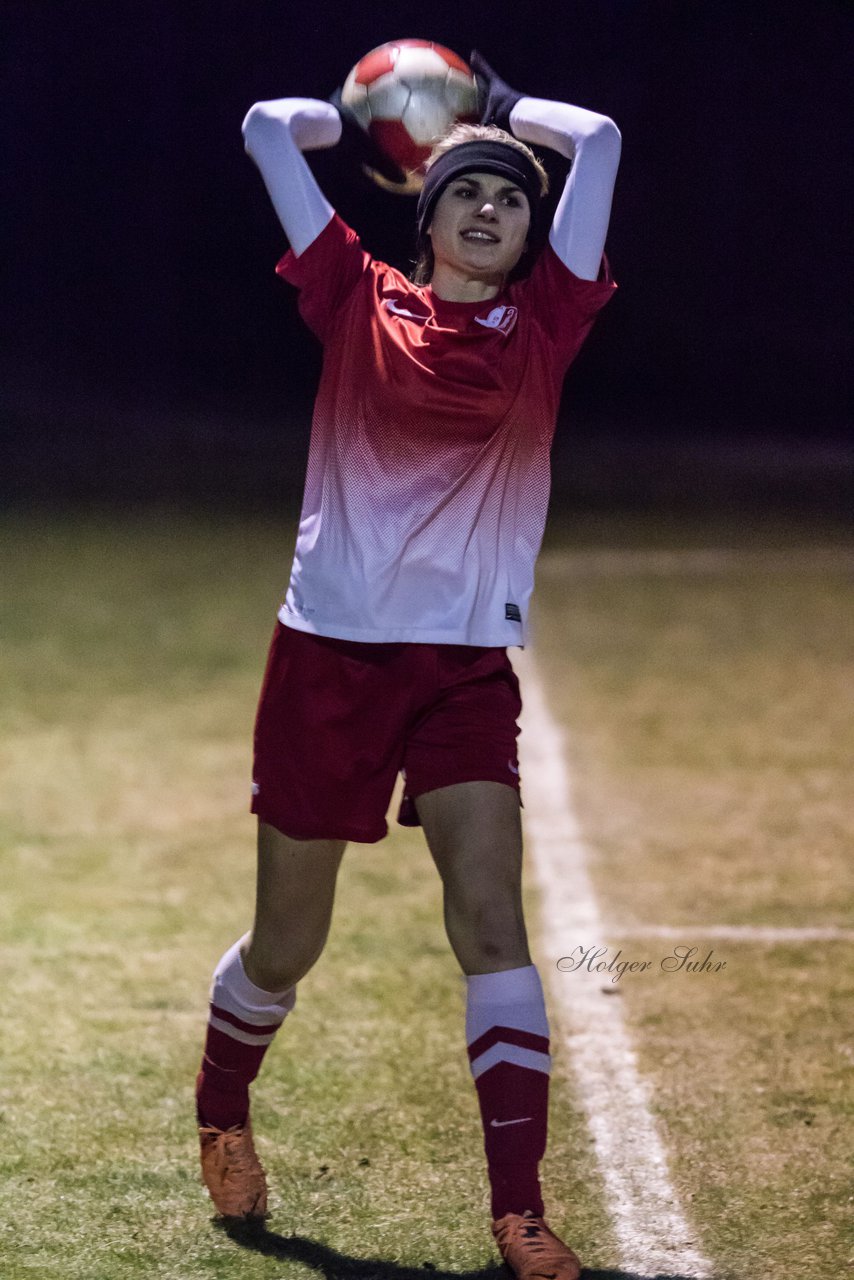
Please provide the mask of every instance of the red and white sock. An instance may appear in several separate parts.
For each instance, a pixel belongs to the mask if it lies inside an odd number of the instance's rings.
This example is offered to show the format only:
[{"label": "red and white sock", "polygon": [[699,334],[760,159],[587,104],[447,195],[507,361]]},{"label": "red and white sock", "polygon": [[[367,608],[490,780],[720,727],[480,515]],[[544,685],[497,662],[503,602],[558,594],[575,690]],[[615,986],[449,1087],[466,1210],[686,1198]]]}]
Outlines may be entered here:
[{"label": "red and white sock", "polygon": [[479,1099],[491,1193],[491,1212],[494,1220],[510,1212],[522,1214],[528,1209],[541,1216],[544,1210],[537,1168],[546,1150],[549,1076],[552,1062],[549,1053],[549,1028],[541,981],[535,965],[510,970],[467,976],[466,1037],[470,1066]]},{"label": "red and white sock", "polygon": [[270,993],[256,986],[247,978],[239,951],[246,938],[242,938],[225,953],[214,971],[210,994],[210,1012],[203,1060],[196,1084],[196,1104],[199,1124],[225,1129],[245,1123],[249,1108],[249,1086],[258,1074],[264,1055],[285,1017],[294,1007],[296,1000],[296,986],[284,992]]}]

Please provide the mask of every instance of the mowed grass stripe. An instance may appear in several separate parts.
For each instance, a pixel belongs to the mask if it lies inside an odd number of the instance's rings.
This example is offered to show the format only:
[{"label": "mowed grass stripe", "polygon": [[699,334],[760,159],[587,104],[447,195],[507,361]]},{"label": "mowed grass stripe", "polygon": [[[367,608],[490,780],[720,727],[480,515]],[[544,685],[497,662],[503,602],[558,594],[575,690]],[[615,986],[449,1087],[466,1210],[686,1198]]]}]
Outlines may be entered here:
[{"label": "mowed grass stripe", "polygon": [[[139,516],[7,520],[0,531],[2,635],[0,721],[0,971],[0,1081],[0,1270],[5,1280],[234,1277],[309,1276],[324,1267],[341,1276],[394,1278],[401,1266],[414,1274],[496,1272],[477,1102],[465,1052],[463,983],[443,931],[440,881],[419,832],[396,828],[381,845],[351,847],[344,858],[328,950],[300,986],[297,1006],[268,1056],[256,1091],[255,1128],[272,1187],[270,1234],[254,1249],[213,1228],[211,1206],[200,1183],[191,1091],[203,1040],[210,972],[223,950],[249,926],[254,894],[254,822],[248,813],[251,730],[264,656],[293,540],[290,524],[150,512]],[[550,1210],[583,1254],[605,1247],[611,1232],[583,1115],[567,1089],[552,1090],[550,1143],[544,1173]]]},{"label": "mowed grass stripe", "polygon": [[[854,924],[854,814],[849,770],[854,748],[854,577],[836,561],[769,574],[748,555],[738,567],[716,572],[586,574],[546,573],[539,578],[533,640],[552,714],[565,726],[578,815],[589,851],[589,872],[606,921],[605,960],[635,963],[635,971],[599,973],[622,1007],[669,1151],[673,1177],[721,1277],[744,1280],[838,1274],[850,1257],[850,1153],[844,1139],[853,1113],[850,1029],[854,1022],[850,933]],[[678,943],[698,947],[697,961],[712,951],[711,964],[701,971],[663,966]],[[564,971],[567,984],[581,975]]]}]

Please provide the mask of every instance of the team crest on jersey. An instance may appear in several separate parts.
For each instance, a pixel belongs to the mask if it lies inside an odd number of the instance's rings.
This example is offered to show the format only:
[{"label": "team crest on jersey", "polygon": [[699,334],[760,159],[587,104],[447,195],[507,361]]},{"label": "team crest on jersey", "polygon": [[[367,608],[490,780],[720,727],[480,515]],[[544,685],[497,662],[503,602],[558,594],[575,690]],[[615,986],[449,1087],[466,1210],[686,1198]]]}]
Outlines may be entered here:
[{"label": "team crest on jersey", "polygon": [[514,306],[501,305],[493,308],[485,318],[475,317],[476,323],[491,329],[496,329],[504,333],[509,333],[515,325],[519,310]]}]

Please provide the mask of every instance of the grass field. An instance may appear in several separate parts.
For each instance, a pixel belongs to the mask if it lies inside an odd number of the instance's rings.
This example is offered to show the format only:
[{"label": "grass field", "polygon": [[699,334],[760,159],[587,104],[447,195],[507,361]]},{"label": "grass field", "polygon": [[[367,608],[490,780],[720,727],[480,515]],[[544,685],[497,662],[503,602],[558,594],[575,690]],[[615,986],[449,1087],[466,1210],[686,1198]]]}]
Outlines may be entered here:
[{"label": "grass field", "polygon": [[[439,1273],[496,1275],[478,1118],[463,1042],[463,986],[442,930],[439,882],[419,832],[398,828],[379,846],[351,846],[344,860],[331,939],[265,1065],[253,1112],[273,1190],[268,1233],[232,1239],[215,1226],[198,1178],[191,1094],[203,1033],[209,973],[224,948],[248,927],[254,888],[253,824],[247,812],[251,728],[263,658],[293,545],[292,522],[152,513],[134,516],[8,517],[2,525],[2,701],[0,705],[0,962],[2,966],[0,1272],[5,1280],[309,1276],[410,1280]],[[843,531],[784,523],[713,524],[592,518],[554,525],[538,578],[534,649],[555,717],[567,726],[577,807],[592,854],[591,872],[613,943],[632,956],[657,959],[675,943],[653,931],[670,926],[701,947],[715,926],[853,930],[854,545]],[[627,974],[620,984],[624,1011],[653,1094],[677,1189],[721,1280],[839,1277],[852,1265],[850,1184],[852,945],[843,933],[830,940],[757,940],[746,933],[706,942],[727,965],[720,974]],[[599,1280],[619,1275],[610,1219],[584,1120],[564,1063],[556,1062],[545,1178],[550,1211]],[[557,960],[536,941],[537,897],[526,889],[534,955],[543,972]],[[731,557],[696,559],[704,547],[730,549]]]}]

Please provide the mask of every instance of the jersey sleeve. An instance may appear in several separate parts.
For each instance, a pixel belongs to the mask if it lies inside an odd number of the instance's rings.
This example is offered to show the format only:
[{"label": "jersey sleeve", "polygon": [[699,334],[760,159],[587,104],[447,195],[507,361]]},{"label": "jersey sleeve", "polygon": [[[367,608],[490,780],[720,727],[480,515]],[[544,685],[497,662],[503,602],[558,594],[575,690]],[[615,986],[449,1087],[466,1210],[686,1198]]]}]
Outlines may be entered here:
[{"label": "jersey sleeve", "polygon": [[343,312],[349,297],[371,267],[372,259],[362,247],[358,235],[335,213],[320,235],[298,257],[291,248],[276,265],[276,272],[281,278],[299,290],[298,309],[305,323],[322,342],[326,342]]},{"label": "jersey sleeve", "polygon": [[299,254],[320,234],[333,214],[333,208],[321,191],[303,155],[305,151],[334,146],[341,136],[341,117],[332,104],[311,99],[285,98],[256,103],[246,115],[242,127],[246,151],[258,167],[274,208],[292,248]]},{"label": "jersey sleeve", "polygon": [[554,350],[559,365],[565,370],[575,358],[589,333],[599,313],[616,291],[617,286],[612,277],[607,257],[603,253],[598,280],[579,278],[560,258],[548,241],[540,254],[529,277],[515,286],[524,298],[526,307],[535,318]]},{"label": "jersey sleeve", "polygon": [[593,282],[598,278],[610,216],[612,198],[621,152],[621,134],[610,118],[567,103],[524,97],[512,109],[510,120],[514,136],[528,143],[547,146],[563,155],[571,165],[550,229],[549,241],[557,256],[579,277]]}]

